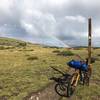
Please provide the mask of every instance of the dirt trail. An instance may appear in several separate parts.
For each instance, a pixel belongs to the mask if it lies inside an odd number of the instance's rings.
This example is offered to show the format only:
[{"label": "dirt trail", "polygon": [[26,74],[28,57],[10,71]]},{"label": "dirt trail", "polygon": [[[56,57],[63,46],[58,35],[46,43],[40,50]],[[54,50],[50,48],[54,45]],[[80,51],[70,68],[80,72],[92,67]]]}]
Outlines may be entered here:
[{"label": "dirt trail", "polygon": [[[49,85],[44,89],[40,91],[35,93],[31,93],[31,94],[24,98],[24,100],[60,100],[63,98],[56,93],[54,87],[55,89],[55,84],[57,83],[53,83]],[[68,70],[68,73],[72,73],[73,71],[74,70],[70,70],[69,72]],[[72,100],[71,98],[70,100]]]},{"label": "dirt trail", "polygon": [[55,83],[52,84],[51,83],[48,87],[41,91],[36,93],[33,93],[23,99],[26,100],[61,100],[61,97],[56,93],[54,89]]}]

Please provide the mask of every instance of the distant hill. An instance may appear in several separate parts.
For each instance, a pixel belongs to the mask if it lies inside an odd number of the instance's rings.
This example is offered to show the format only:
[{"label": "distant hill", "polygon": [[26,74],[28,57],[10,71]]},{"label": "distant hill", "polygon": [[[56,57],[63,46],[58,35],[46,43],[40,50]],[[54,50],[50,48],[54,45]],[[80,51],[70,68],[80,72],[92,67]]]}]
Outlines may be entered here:
[{"label": "distant hill", "polygon": [[44,48],[62,48],[64,47],[51,46],[43,44],[33,43],[28,42],[24,41],[11,38],[0,37],[0,46],[8,46],[19,47],[27,45],[33,45],[40,46]]},{"label": "distant hill", "polygon": [[3,46],[1,45],[6,46],[18,46],[22,44],[25,45],[26,42],[23,41],[10,38],[8,38],[0,37],[0,46]]}]

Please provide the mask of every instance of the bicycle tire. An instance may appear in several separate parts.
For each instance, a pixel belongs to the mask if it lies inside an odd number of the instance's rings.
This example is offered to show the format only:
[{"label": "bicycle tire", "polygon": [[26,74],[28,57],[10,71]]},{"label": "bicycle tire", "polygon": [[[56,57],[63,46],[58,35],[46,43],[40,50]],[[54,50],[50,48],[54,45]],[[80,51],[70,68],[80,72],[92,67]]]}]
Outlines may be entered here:
[{"label": "bicycle tire", "polygon": [[90,80],[89,76],[85,74],[84,77],[83,81],[83,85],[85,85],[89,86]]},{"label": "bicycle tire", "polygon": [[64,84],[56,84],[55,86],[55,90],[58,95],[65,97],[67,97],[67,92],[66,94],[67,89],[67,85],[66,87],[67,83],[66,85]]}]

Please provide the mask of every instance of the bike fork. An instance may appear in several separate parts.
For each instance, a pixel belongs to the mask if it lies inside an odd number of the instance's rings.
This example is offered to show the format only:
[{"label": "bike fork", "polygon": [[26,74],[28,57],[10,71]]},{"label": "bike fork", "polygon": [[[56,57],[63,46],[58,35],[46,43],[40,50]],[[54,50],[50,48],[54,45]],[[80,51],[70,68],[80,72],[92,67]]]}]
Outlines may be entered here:
[{"label": "bike fork", "polygon": [[79,78],[80,75],[78,74],[76,78],[74,86],[76,87],[78,82]]}]

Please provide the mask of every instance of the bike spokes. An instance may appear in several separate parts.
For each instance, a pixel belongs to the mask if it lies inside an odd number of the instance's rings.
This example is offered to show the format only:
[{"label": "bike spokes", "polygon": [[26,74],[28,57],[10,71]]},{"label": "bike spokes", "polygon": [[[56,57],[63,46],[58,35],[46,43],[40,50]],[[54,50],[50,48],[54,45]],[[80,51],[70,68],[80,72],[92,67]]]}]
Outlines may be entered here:
[{"label": "bike spokes", "polygon": [[63,84],[64,85],[58,84],[56,84],[55,89],[55,90],[58,95],[66,97],[67,96],[66,92],[67,94],[67,86]]}]

